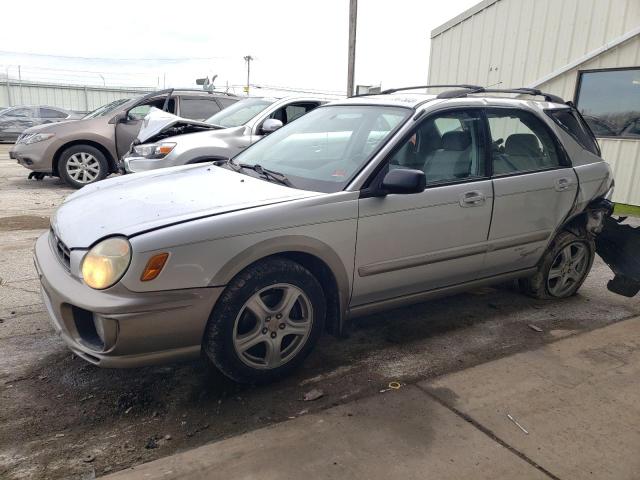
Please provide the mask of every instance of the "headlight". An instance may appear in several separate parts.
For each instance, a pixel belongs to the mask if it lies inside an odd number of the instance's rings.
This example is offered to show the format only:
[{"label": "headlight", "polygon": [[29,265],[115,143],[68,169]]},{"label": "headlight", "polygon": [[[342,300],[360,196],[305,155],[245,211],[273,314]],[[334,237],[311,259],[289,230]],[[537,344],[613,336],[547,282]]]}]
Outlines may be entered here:
[{"label": "headlight", "polygon": [[25,135],[20,141],[20,143],[27,144],[31,144],[47,140],[55,136],[55,134],[53,133],[37,133],[39,134]]},{"label": "headlight", "polygon": [[172,151],[175,147],[177,143],[167,142],[161,142],[163,143],[147,144],[138,145],[134,147],[134,152],[138,155],[147,158],[154,159],[163,158]]},{"label": "headlight", "polygon": [[82,263],[82,273],[85,283],[92,288],[97,289],[105,289],[111,287],[120,280],[126,271],[131,261],[131,248],[127,239],[122,237],[111,237],[95,245],[85,256]]}]

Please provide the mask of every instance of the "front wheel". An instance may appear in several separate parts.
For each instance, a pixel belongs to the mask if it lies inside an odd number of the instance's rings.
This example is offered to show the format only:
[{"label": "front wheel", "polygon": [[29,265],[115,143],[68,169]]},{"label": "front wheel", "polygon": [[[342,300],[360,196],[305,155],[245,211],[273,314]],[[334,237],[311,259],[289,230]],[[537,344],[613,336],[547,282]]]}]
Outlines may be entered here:
[{"label": "front wheel", "polygon": [[564,230],[553,240],[539,265],[538,270],[534,276],[520,281],[520,286],[526,294],[536,298],[566,298],[574,295],[584,282],[592,266],[595,254],[595,246],[593,241],[585,232],[578,235]]},{"label": "front wheel", "polygon": [[204,351],[222,373],[238,382],[259,384],[268,383],[285,376],[301,364],[316,344],[323,329],[326,311],[324,291],[314,275],[301,265],[288,259],[274,257],[250,266],[232,280],[220,298],[209,319],[203,342]]},{"label": "front wheel", "polygon": [[63,151],[60,157],[58,165],[58,171],[61,178],[69,185],[77,189],[105,178],[109,172],[109,166],[107,160],[102,152],[96,148],[89,145],[75,145]]}]

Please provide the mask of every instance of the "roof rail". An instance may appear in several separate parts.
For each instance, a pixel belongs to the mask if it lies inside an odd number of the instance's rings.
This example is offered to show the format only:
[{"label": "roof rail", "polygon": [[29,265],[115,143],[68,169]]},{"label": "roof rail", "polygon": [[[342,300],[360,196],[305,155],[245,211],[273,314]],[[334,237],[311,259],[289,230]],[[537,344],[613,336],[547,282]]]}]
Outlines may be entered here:
[{"label": "roof rail", "polygon": [[417,89],[440,88],[448,88],[457,87],[471,90],[482,89],[483,87],[473,85],[463,84],[443,84],[439,85],[435,83],[434,85],[430,85],[414,86],[394,88],[385,90],[379,93],[382,94],[389,94],[394,93],[400,91],[412,90]]},{"label": "roof rail", "polygon": [[543,92],[537,89],[529,88],[497,89],[478,87],[473,91],[469,92],[462,90],[452,90],[443,92],[437,96],[440,98],[455,98],[464,97],[469,94],[486,93],[513,93],[521,95],[542,96],[546,101],[556,103],[565,103],[564,99],[553,94]]},{"label": "roof rail", "polygon": [[457,87],[462,89],[471,90],[482,89],[483,87],[473,85],[461,84],[443,84],[441,85],[427,85],[417,86],[401,87],[397,88],[387,89],[378,93],[367,93],[354,95],[350,98],[366,96],[382,95],[394,93],[400,91],[404,91],[417,89],[440,88],[452,88]]}]

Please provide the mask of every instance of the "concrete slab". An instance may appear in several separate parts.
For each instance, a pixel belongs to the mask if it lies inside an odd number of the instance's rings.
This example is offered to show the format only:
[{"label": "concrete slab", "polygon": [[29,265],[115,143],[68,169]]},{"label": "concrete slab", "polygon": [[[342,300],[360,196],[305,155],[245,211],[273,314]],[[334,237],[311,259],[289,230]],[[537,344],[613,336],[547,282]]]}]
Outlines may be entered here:
[{"label": "concrete slab", "polygon": [[[561,478],[637,479],[640,472],[640,382],[640,317],[549,344],[539,349],[487,363],[418,385],[436,395],[445,404],[469,417],[515,449]],[[508,418],[508,413],[527,430],[527,435]]]},{"label": "concrete slab", "polygon": [[151,478],[156,479],[206,479],[213,478],[298,480],[302,478],[351,479],[451,479],[470,478],[479,479],[548,478],[539,471],[413,386],[409,386],[397,391],[386,392],[362,401],[334,408],[319,414],[307,415],[272,427],[259,430],[116,473],[105,478],[116,480]]}]

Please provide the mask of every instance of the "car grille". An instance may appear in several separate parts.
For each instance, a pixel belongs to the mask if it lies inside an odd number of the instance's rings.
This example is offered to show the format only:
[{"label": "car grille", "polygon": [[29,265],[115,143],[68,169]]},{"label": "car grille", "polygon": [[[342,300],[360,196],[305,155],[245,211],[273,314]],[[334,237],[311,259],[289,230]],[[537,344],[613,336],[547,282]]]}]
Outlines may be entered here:
[{"label": "car grille", "polygon": [[70,250],[55,233],[52,228],[50,232],[51,236],[51,241],[52,247],[61,262],[65,267],[65,268],[70,269]]}]

